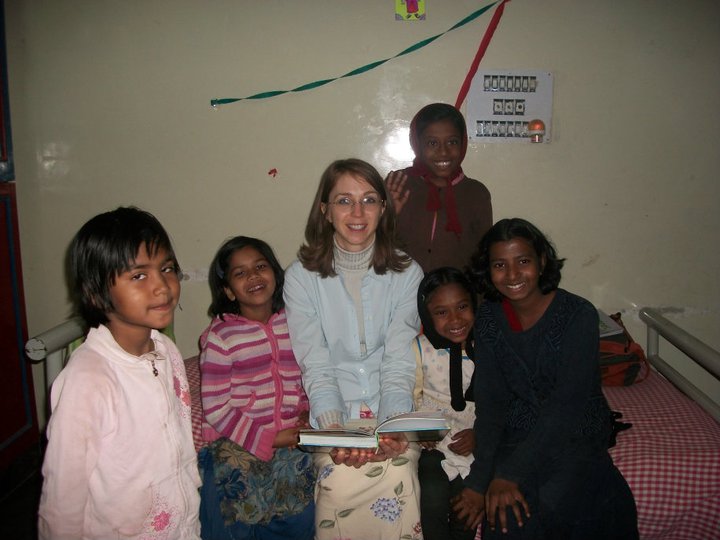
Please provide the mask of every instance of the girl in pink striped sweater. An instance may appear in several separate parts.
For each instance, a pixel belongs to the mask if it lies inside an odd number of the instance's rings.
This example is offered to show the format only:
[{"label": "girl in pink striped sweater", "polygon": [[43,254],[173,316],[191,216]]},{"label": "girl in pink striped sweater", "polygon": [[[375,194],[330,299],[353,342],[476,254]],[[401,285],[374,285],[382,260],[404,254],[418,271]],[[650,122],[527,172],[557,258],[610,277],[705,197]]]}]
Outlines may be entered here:
[{"label": "girl in pink striped sweater", "polygon": [[301,374],[290,345],[282,292],[284,273],[270,246],[259,239],[239,236],[227,241],[221,246],[210,267],[209,278],[212,300],[209,312],[213,320],[200,338],[201,352],[200,361],[203,414],[203,436],[210,444],[200,451],[199,460],[203,481],[200,515],[203,539],[238,539],[253,538],[273,540],[284,538],[311,539],[314,532],[314,475],[311,457],[296,448],[299,428],[307,426],[308,401],[301,384]]}]

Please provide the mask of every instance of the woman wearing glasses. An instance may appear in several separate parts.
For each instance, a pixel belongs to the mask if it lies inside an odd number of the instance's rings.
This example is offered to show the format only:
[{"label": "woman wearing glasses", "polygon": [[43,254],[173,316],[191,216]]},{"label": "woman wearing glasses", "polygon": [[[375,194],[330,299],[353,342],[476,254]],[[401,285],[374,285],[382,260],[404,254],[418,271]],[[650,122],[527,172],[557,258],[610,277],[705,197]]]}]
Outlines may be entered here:
[{"label": "woman wearing glasses", "polygon": [[[284,293],[292,346],[303,375],[303,382],[310,401],[311,424],[318,428],[343,427],[348,420],[375,417],[379,423],[394,415],[412,410],[416,363],[411,345],[420,328],[415,297],[423,274],[419,266],[396,248],[394,211],[382,178],[372,166],[358,159],[334,161],[323,173],[310,213],[305,232],[306,243],[299,249],[298,258],[286,271]],[[405,441],[381,440],[379,450],[335,449],[330,453],[315,453],[318,481],[316,489],[316,538],[364,538],[383,539],[420,538],[417,462],[419,451]]]}]

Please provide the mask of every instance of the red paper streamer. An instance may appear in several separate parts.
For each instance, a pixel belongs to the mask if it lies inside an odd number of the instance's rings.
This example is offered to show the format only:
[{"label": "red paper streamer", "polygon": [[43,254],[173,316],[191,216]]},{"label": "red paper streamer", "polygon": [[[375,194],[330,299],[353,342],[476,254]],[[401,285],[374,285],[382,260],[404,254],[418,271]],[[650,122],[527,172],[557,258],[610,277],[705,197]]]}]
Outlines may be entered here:
[{"label": "red paper streamer", "polygon": [[455,107],[459,109],[466,97],[472,80],[477,71],[480,62],[484,55],[502,16],[505,4],[511,0],[503,0],[497,8],[490,22],[482,39],[475,57],[462,85],[455,103]]}]

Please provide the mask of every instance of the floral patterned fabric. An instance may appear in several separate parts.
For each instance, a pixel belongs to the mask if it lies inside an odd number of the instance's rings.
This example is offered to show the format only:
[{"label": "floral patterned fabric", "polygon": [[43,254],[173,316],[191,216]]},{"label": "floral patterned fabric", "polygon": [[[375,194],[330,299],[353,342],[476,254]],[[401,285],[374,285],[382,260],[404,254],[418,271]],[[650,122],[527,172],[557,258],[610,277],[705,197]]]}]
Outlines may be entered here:
[{"label": "floral patterned fabric", "polygon": [[[422,540],[419,504],[420,492],[417,474],[417,464],[420,452],[417,446],[411,445],[410,449],[400,457],[382,462],[369,463],[357,469],[343,465],[335,465],[328,453],[314,453],[318,477],[315,491],[316,513],[316,540]],[[351,537],[346,531],[352,531]]]},{"label": "floral patterned fabric", "polygon": [[269,462],[261,460],[226,438],[220,438],[201,450],[199,456],[199,463],[202,470],[212,468],[216,490],[220,504],[220,510],[226,525],[231,525],[238,521],[248,524],[259,524],[268,523],[275,516],[285,517],[301,513],[312,501],[315,478],[311,455],[295,450],[284,448],[278,448]]}]

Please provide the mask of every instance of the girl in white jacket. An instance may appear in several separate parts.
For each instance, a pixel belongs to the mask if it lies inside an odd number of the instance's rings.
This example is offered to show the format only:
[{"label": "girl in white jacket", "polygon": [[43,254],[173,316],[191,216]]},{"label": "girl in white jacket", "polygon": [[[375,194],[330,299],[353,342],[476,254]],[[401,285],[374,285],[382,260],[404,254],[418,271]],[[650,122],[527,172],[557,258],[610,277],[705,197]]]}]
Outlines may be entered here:
[{"label": "girl in white jacket", "polygon": [[90,329],[85,342],[74,353],[54,383],[51,394],[52,413],[48,428],[48,444],[42,472],[44,479],[39,511],[39,534],[41,539],[199,539],[199,477],[191,431],[189,389],[181,355],[171,340],[158,331],[171,325],[180,292],[178,264],[166,231],[152,215],[135,208],[120,208],[94,217],[83,226],[72,241],[69,254],[70,274],[78,294],[79,309]]}]

